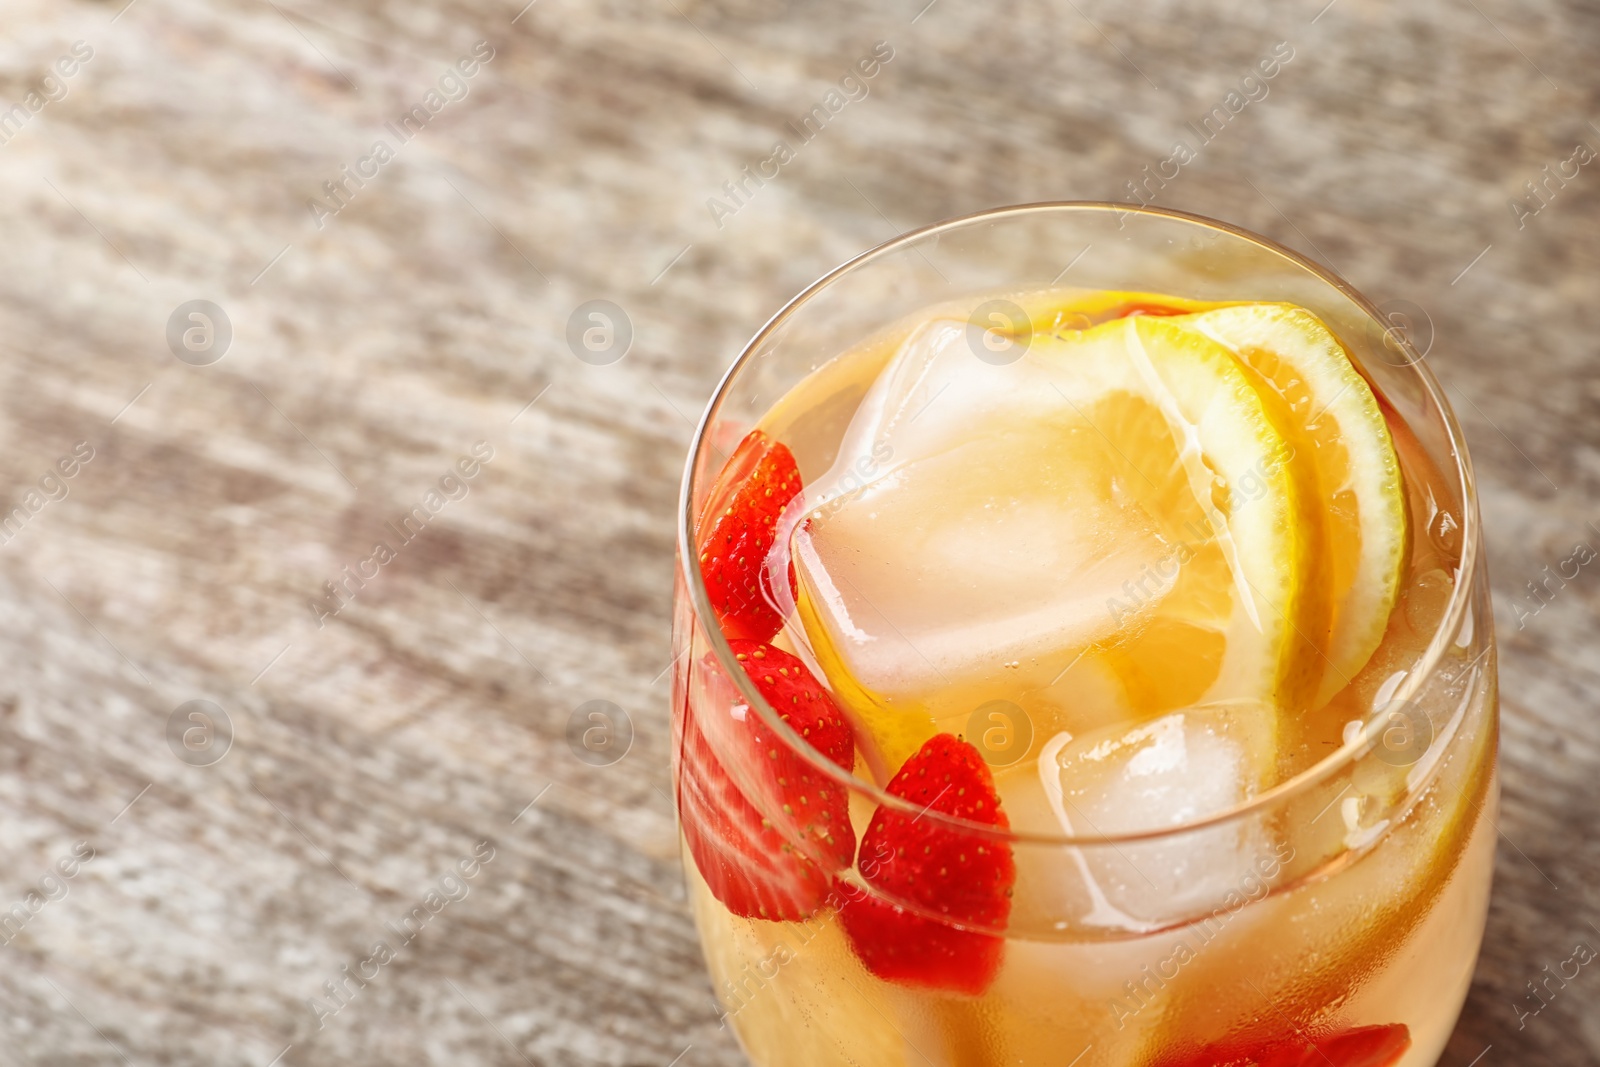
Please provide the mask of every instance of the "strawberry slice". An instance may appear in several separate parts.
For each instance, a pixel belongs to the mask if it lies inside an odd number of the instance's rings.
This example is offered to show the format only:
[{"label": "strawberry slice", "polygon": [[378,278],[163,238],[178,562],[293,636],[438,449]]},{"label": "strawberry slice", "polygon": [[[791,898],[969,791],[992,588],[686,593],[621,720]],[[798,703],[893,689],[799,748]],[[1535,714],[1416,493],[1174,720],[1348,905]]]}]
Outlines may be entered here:
[{"label": "strawberry slice", "polygon": [[[966,927],[1003,928],[1009,916],[1015,867],[1010,845],[943,826],[924,816],[879,807],[863,836],[860,865],[864,881],[889,897],[944,918],[929,918],[854,887],[841,884],[840,921],[858,957],[873,975],[910,986],[979,995],[993,979],[1002,960],[1003,938]],[[952,734],[937,734],[906,761],[887,787],[889,792],[929,810],[1002,829],[1010,824],[1000,805],[989,768],[973,746]]]},{"label": "strawberry slice", "polygon": [[740,442],[713,489],[701,521],[700,564],[711,603],[726,638],[767,641],[779,630],[782,620],[767,591],[764,562],[773,544],[777,519],[802,487],[795,459],[787,447],[755,429]]},{"label": "strawberry slice", "polygon": [[1130,302],[1122,305],[1113,318],[1124,318],[1136,315],[1163,316],[1174,316],[1192,313],[1182,309],[1164,305],[1145,302]]},{"label": "strawberry slice", "polygon": [[1230,1042],[1212,1046],[1180,1059],[1162,1061],[1161,1067],[1396,1067],[1411,1044],[1408,1026],[1401,1024],[1387,1024],[1352,1029],[1311,1040],[1301,1035],[1258,1042]]},{"label": "strawberry slice", "polygon": [[[680,820],[685,841],[707,886],[730,912],[744,917],[792,921],[810,916],[825,902],[835,873],[851,864],[855,847],[846,790],[793,751],[741,699],[716,665],[709,661],[702,666],[703,678],[716,691],[683,703],[684,722],[678,782]],[[761,642],[734,640],[729,645],[759,691],[794,731],[830,760],[847,769],[853,765],[854,743],[849,725],[829,695],[795,656]]]}]

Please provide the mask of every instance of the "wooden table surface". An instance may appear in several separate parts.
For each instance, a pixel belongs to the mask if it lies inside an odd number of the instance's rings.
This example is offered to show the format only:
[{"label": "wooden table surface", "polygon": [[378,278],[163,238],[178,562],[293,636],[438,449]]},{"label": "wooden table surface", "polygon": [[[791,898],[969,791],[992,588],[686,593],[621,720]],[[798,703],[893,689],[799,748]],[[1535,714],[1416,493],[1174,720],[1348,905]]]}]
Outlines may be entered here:
[{"label": "wooden table surface", "polygon": [[[1197,2],[882,0],[878,2],[371,0],[325,7],[297,0],[9,0],[0,58],[0,164],[0,600],[0,911],[24,906],[0,959],[0,1064],[737,1065],[741,1054],[718,1022],[681,888],[669,795],[667,685],[674,501],[693,421],[740,343],[790,295],[832,264],[914,225],[1006,202],[1120,198],[1212,109],[1247,96],[1156,201],[1238,222],[1323,260],[1378,300],[1403,302],[1460,412],[1477,459],[1502,644],[1504,801],[1496,887],[1482,963],[1446,1063],[1590,1065],[1600,1059],[1600,970],[1587,969],[1519,1028],[1526,983],[1599,936],[1600,717],[1595,714],[1600,566],[1585,567],[1535,614],[1525,585],[1600,537],[1600,246],[1595,7],[1496,0]],[[633,340],[618,362],[581,361],[567,342],[568,319],[590,299],[623,308]],[[578,759],[568,724],[587,701],[616,704],[632,724],[627,754],[601,767]],[[821,135],[800,144],[785,126],[812,111],[882,41],[893,57],[845,94]],[[323,994],[383,938],[400,947],[335,1015]],[[769,158],[780,137],[799,145],[774,180],[735,199],[723,187]],[[1242,81],[1258,60],[1290,52],[1270,82]]]}]

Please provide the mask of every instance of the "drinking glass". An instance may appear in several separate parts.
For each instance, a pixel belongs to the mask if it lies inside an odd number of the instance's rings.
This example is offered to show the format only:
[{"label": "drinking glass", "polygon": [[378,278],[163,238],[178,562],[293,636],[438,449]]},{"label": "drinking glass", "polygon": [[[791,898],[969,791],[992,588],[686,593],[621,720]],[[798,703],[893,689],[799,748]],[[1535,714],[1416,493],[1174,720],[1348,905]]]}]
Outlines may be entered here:
[{"label": "drinking glass", "polygon": [[[1474,480],[1460,428],[1425,358],[1430,345],[1321,265],[1240,228],[1176,211],[1098,203],[1050,203],[997,209],[912,231],[840,265],[793,298],[748,343],[711,398],[691,449],[681,495],[674,616],[674,774],[680,821],[713,838],[727,829],[702,803],[685,804],[688,775],[712,773],[800,848],[807,847],[768,778],[734,756],[729,731],[750,714],[813,770],[847,789],[857,830],[881,806],[926,819],[977,847],[1008,846],[1032,892],[1015,900],[1005,929],[977,930],[1005,941],[998,977],[978,996],[910,987],[873,977],[854,956],[830,906],[794,923],[734,916],[715,898],[687,848],[684,855],[690,898],[723,1016],[756,1067],[1004,1065],[1202,1067],[1225,1064],[1331,1064],[1335,1067],[1420,1067],[1436,1063],[1466,996],[1485,921],[1495,840],[1497,709],[1493,631]],[[1404,464],[1414,552],[1386,637],[1365,673],[1381,681],[1337,748],[1302,771],[1229,809],[1190,822],[1113,835],[1006,832],[916,807],[817,753],[777,716],[735,661],[715,619],[698,565],[700,524],[712,486],[736,445],[753,426],[823,458],[848,419],[853,397],[773,406],[826,362],[876,336],[892,346],[896,324],[933,305],[970,307],[980,328],[1025,292],[1062,286],[1154,292],[1208,301],[1286,301],[1312,310],[1341,337],[1378,399]],[[853,868],[841,873],[835,892],[881,894]],[[1104,922],[1107,903],[1138,917],[1134,928]]]}]

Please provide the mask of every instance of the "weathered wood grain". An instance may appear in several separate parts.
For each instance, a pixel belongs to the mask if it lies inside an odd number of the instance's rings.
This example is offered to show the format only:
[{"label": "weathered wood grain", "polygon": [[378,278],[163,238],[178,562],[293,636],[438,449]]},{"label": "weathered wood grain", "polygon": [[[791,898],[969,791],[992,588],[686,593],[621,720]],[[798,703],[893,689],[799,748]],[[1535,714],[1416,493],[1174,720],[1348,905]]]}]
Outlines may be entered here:
[{"label": "weathered wood grain", "polygon": [[[1446,1062],[1588,1064],[1600,1059],[1600,977],[1586,970],[1520,1030],[1513,1004],[1580,939],[1599,946],[1600,719],[1594,716],[1600,573],[1588,567],[1518,629],[1523,587],[1583,540],[1600,548],[1600,330],[1600,163],[1586,166],[1521,226],[1507,202],[1585,143],[1600,149],[1593,62],[1600,16],[1582,4],[1303,2],[1262,5],[1139,2],[627,3],[413,0],[322,8],[297,2],[15,0],[5,6],[0,97],[21,102],[77,40],[94,52],[0,148],[0,504],[15,508],[80,440],[94,455],[0,550],[0,908],[61,890],[0,953],[0,1062],[23,1064],[492,1064],[735,1065],[741,1057],[716,1018],[681,892],[668,792],[666,682],[673,509],[691,422],[743,338],[811,277],[901,229],[1002,202],[1116,197],[1280,41],[1294,58],[1163,190],[1158,202],[1238,221],[1324,260],[1372,295],[1417,305],[1476,452],[1503,642],[1505,804],[1496,891],[1480,975]],[[881,40],[894,59],[731,217],[706,206]],[[494,856],[326,1025],[306,1003],[359,962],[482,841]],[[566,347],[568,316],[590,298],[620,304],[636,335],[620,363],[590,366]],[[173,709],[200,698],[225,708],[237,736],[220,763],[189,766],[166,743]],[[223,358],[203,367],[178,361],[164,335],[175,307],[202,297],[224,308],[234,335]],[[610,767],[581,763],[565,741],[572,710],[598,698],[632,717],[632,749]],[[404,145],[386,130],[482,40],[494,56]],[[388,532],[481,440],[494,455],[407,545]],[[383,137],[398,151],[319,228],[306,203]],[[311,606],[383,539],[395,553],[335,616]],[[80,840],[94,857],[61,882],[40,883]]]}]

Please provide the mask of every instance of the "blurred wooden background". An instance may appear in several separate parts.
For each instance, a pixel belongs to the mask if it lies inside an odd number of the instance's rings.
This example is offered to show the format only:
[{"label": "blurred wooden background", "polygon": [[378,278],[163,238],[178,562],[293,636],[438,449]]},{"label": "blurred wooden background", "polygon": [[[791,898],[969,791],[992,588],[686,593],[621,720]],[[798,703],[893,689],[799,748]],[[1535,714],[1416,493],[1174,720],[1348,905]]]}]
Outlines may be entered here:
[{"label": "blurred wooden background", "polygon": [[[9,0],[1,59],[0,195],[0,506],[13,516],[0,555],[0,910],[22,902],[28,917],[0,954],[0,1064],[342,1064],[735,1065],[741,1057],[717,1019],[681,893],[668,793],[666,688],[674,512],[681,459],[703,400],[741,343],[781,302],[826,268],[903,229],[1004,202],[1118,198],[1275,49],[1293,54],[1156,200],[1234,221],[1301,249],[1399,310],[1451,391],[1476,452],[1503,646],[1505,798],[1496,891],[1482,966],[1446,1063],[1586,1065],[1600,1060],[1600,975],[1586,970],[1519,1030],[1525,985],[1585,941],[1599,948],[1600,717],[1595,714],[1600,567],[1585,567],[1534,614],[1526,587],[1586,543],[1600,548],[1599,171],[1595,63],[1600,10],[1577,2],[1300,0],[1290,3],[907,0],[854,3],[369,0],[325,7],[297,0]],[[734,201],[725,191],[882,40],[893,55],[764,186]],[[395,922],[432,899],[429,924],[334,1016],[308,1007]],[[573,310],[594,299],[622,308],[633,337],[619,361],[580,360],[566,341]],[[631,720],[608,766],[576,758],[568,723],[587,701],[610,701]],[[407,543],[388,531],[419,506],[427,525]],[[212,303],[208,327],[182,306]]]}]

